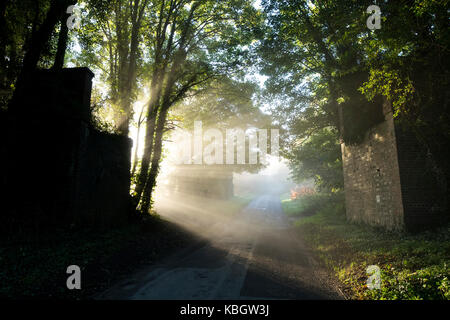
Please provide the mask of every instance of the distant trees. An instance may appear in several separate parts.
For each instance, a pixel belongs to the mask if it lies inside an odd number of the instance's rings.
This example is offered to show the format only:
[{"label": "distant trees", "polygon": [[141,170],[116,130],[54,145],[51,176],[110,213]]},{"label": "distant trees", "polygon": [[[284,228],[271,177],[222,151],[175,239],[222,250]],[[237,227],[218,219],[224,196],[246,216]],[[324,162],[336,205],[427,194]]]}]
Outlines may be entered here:
[{"label": "distant trees", "polygon": [[250,1],[241,0],[237,1],[162,1],[155,10],[155,28],[151,34],[149,45],[153,64],[150,88],[150,99],[147,111],[145,145],[134,196],[135,202],[146,213],[151,204],[152,193],[155,187],[162,153],[162,141],[169,109],[192,92],[200,89],[217,76],[235,73],[247,63],[246,57],[248,50],[247,46],[251,45],[254,35],[261,20],[256,9],[252,6]]},{"label": "distant trees", "polygon": [[[213,81],[202,91],[178,104],[173,108],[172,113],[178,120],[181,128],[190,132],[194,132],[194,125],[195,121],[201,121],[203,134],[210,129],[219,130],[223,154],[222,159],[225,164],[229,157],[226,153],[226,142],[227,130],[240,129],[244,132],[254,129],[266,129],[268,132],[268,143],[270,140],[270,129],[278,129],[271,126],[272,117],[262,112],[259,108],[258,102],[260,93],[260,89],[257,84],[248,81],[242,82],[225,77],[221,77]],[[235,160],[234,164],[228,164],[224,166],[219,165],[220,170],[231,172],[250,172],[255,173],[264,167],[261,160],[255,164],[250,164],[249,155],[249,140],[247,135],[244,142],[245,144],[245,164],[239,164]],[[237,148],[233,154],[233,159],[237,160]],[[209,141],[202,141],[205,147],[209,145]],[[214,147],[214,154],[216,150]]]},{"label": "distant trees", "polygon": [[193,96],[181,102],[174,107],[173,113],[183,120],[183,127],[191,129],[195,120],[200,120],[205,128],[216,128],[220,130],[230,129],[236,127],[240,127],[246,129],[251,127],[262,128],[269,128],[271,117],[263,113],[257,104],[261,98],[261,91],[258,85],[249,81],[240,81],[225,75],[212,81],[202,91],[198,92]]},{"label": "distant trees", "polygon": [[337,138],[337,130],[331,127],[327,127],[320,130],[302,143],[297,144],[286,152],[286,155],[290,161],[291,172],[292,178],[296,181],[301,181],[313,179],[319,191],[328,192],[342,190],[344,186],[342,163],[339,140]]},{"label": "distant trees", "polygon": [[[258,104],[260,89],[258,85],[249,81],[242,82],[223,76],[212,81],[201,91],[174,106],[171,113],[181,131],[177,132],[169,137],[171,145],[179,147],[177,151],[170,155],[165,160],[174,170],[167,176],[168,182],[167,190],[178,192],[182,194],[213,198],[227,199],[233,195],[233,173],[256,173],[265,167],[261,160],[255,164],[251,164],[249,154],[255,150],[250,151],[249,136],[242,138],[245,154],[245,164],[225,164],[231,158],[237,161],[238,142],[231,155],[227,154],[228,143],[226,139],[227,130],[239,129],[243,132],[256,128],[268,130],[268,138],[270,142],[271,117],[260,110]],[[202,138],[202,150],[192,150],[193,144],[198,143],[197,136]],[[194,124],[197,120],[201,122],[201,132],[195,132]],[[208,130],[214,130],[216,134],[208,140]],[[223,164],[213,163],[219,159],[223,160]],[[187,159],[192,164],[184,164]],[[217,158],[217,152],[223,152]],[[191,152],[187,151],[190,146]],[[200,160],[196,165],[196,160]]]}]

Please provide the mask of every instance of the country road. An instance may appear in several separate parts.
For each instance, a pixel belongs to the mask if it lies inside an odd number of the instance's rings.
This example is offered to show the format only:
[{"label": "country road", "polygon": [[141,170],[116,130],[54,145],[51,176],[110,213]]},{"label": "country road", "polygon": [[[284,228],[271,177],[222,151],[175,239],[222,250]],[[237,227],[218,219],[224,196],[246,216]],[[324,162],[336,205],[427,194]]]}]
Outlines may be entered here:
[{"label": "country road", "polygon": [[175,254],[156,265],[146,268],[127,279],[117,284],[96,298],[103,299],[128,299],[132,300],[189,299],[201,300],[224,299],[342,299],[342,297],[327,278],[326,273],[321,270],[288,222],[283,214],[279,197],[266,195],[255,199],[239,214],[233,218],[216,223],[205,229],[209,240]]}]

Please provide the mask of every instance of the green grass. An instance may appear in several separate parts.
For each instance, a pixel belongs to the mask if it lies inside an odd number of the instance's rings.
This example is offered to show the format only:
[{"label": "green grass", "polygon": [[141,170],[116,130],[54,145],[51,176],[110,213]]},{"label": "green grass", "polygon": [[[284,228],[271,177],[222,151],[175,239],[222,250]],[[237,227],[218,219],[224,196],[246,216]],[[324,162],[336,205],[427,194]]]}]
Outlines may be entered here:
[{"label": "green grass", "polygon": [[231,198],[231,202],[235,203],[237,206],[242,208],[243,207],[247,206],[255,197],[254,195],[250,194],[246,194],[244,195],[234,196]]},{"label": "green grass", "polygon": [[237,214],[243,209],[253,200],[254,196],[250,195],[241,195],[239,196],[233,196],[229,201],[225,201],[220,204],[222,208],[221,207],[221,211],[228,212],[229,215],[233,216]]},{"label": "green grass", "polygon": [[291,193],[287,192],[285,193],[284,193],[280,195],[280,199],[282,202],[286,200],[286,201],[289,200],[290,200],[290,194]]},{"label": "green grass", "polygon": [[[392,233],[368,226],[351,224],[346,221],[343,206],[336,206],[336,203],[328,203],[314,215],[298,219],[295,224],[300,234],[315,251],[323,263],[334,272],[342,284],[343,291],[350,299],[405,299],[409,300],[422,299],[450,300],[450,227],[446,226],[439,229],[418,234]],[[381,270],[381,288],[377,290],[369,290],[366,285],[368,277],[366,270],[369,265],[377,265]]]},{"label": "green grass", "polygon": [[310,216],[314,214],[320,210],[326,205],[331,202],[334,203],[337,208],[341,209],[343,205],[342,196],[340,193],[339,195],[335,194],[331,195],[318,193],[313,195],[307,195],[303,196],[298,199],[291,200],[290,198],[286,199],[282,196],[281,198],[281,202],[283,210],[288,216],[295,217],[303,217]]}]

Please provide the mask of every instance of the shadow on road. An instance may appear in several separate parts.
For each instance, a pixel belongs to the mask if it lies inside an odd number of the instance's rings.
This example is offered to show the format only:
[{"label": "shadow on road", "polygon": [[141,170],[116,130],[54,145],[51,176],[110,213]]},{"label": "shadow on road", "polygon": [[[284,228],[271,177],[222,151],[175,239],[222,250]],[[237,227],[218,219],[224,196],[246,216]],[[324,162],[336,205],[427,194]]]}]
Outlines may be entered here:
[{"label": "shadow on road", "polygon": [[266,195],[255,199],[243,210],[237,213],[229,212],[231,208],[217,200],[191,198],[178,202],[168,201],[158,209],[163,218],[168,219],[199,235],[202,240],[194,245],[171,256],[157,264],[146,268],[100,295],[100,299],[149,299],[153,300],[166,299],[193,299],[197,300],[208,299],[337,299],[341,298],[335,289],[317,275],[317,265],[308,250],[294,232],[285,218],[278,197]]}]

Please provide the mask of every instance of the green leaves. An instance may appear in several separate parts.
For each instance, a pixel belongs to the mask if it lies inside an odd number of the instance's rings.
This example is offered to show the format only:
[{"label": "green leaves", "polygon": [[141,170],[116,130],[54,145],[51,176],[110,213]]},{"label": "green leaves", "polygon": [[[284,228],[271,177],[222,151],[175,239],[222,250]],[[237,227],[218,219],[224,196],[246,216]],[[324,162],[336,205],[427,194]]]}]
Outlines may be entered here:
[{"label": "green leaves", "polygon": [[335,129],[329,127],[317,131],[299,145],[290,148],[291,151],[287,154],[290,164],[292,178],[296,181],[301,181],[309,179],[314,179],[316,184],[320,191],[329,192],[338,190],[343,188],[343,179],[340,146],[337,137],[337,133]]},{"label": "green leaves", "polygon": [[370,75],[369,80],[362,85],[359,89],[360,92],[364,94],[369,101],[373,100],[376,95],[384,95],[390,102],[391,100],[394,110],[394,117],[397,117],[400,113],[407,112],[408,103],[412,102],[415,90],[411,79],[401,77],[399,70],[388,70],[388,68],[384,68],[381,70],[370,70]]},{"label": "green leaves", "polygon": [[[330,205],[324,206],[317,214],[310,217],[299,219],[296,224],[301,234],[318,252],[324,263],[337,274],[342,283],[342,289],[350,299],[403,300],[419,299],[424,300],[448,300],[450,296],[450,270],[449,257],[450,243],[448,226],[428,232],[412,235],[384,232],[369,226],[349,224],[345,217],[334,211],[337,207],[335,202]],[[378,265],[381,270],[381,290],[369,290],[366,285],[367,275],[365,271],[368,265]]]},{"label": "green leaves", "polygon": [[[435,154],[448,179],[450,170],[446,156],[439,156],[443,150],[450,150],[448,89],[450,85],[449,66],[449,53],[450,35],[448,31],[448,0],[438,1],[386,1],[381,4],[382,28],[372,32],[366,26],[367,8],[372,2],[345,0],[312,2],[304,0],[286,1],[265,0],[263,4],[267,18],[266,34],[259,47],[261,72],[270,78],[266,81],[265,96],[279,122],[284,124],[285,133],[283,149],[285,154],[292,160],[296,159],[296,150],[304,147],[294,142],[302,141],[329,126],[341,130],[339,115],[342,109],[344,133],[339,136],[347,143],[358,143],[368,129],[383,120],[381,109],[381,96],[391,101],[394,111],[394,116],[407,121],[420,140]],[[298,156],[292,167],[298,166],[296,173],[306,169],[303,156]],[[308,152],[320,154],[320,150],[309,148]],[[308,176],[322,176],[318,172],[310,172]]]}]

